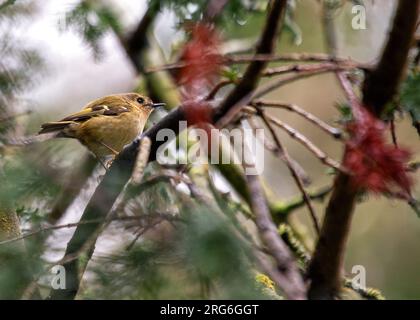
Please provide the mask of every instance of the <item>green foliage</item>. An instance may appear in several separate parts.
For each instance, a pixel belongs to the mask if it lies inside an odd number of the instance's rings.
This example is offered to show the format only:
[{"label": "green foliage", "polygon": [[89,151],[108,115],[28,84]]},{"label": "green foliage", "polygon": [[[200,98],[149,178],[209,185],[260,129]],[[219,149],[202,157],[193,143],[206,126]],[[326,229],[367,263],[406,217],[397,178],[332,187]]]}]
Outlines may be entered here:
[{"label": "green foliage", "polygon": [[6,8],[8,6],[15,4],[16,0],[6,0],[0,4],[0,10],[2,10]]},{"label": "green foliage", "polygon": [[25,256],[22,243],[17,242],[6,245],[0,246],[0,299],[19,299],[23,293],[31,279],[31,271],[27,264],[28,262]]},{"label": "green foliage", "polygon": [[346,123],[352,121],[353,117],[351,106],[347,103],[338,103],[336,106],[340,113],[339,123],[345,124]]},{"label": "green foliage", "polygon": [[33,77],[39,70],[42,65],[42,61],[38,54],[35,50],[28,49],[16,42],[16,40],[5,37],[0,44],[0,54],[2,57],[2,62],[0,70],[0,94],[4,97],[8,97],[15,93],[22,91],[32,84],[34,79]]},{"label": "green foliage", "polygon": [[228,80],[233,82],[234,83],[238,81],[240,77],[240,71],[238,67],[239,66],[230,66],[222,69],[222,76],[226,78]]},{"label": "green foliage", "polygon": [[[44,204],[49,200],[56,196],[59,190],[59,187],[54,180],[47,177],[46,172],[42,170],[40,166],[29,158],[18,154],[2,160],[0,174],[0,179],[2,183],[0,186],[0,203],[10,203],[11,206],[23,208],[24,204],[29,205],[36,202],[36,206],[40,204]],[[49,168],[51,174],[56,175]]]},{"label": "green foliage", "polygon": [[14,128],[14,120],[11,111],[14,103],[18,102],[16,95],[23,92],[27,89],[34,85],[43,66],[43,62],[37,51],[29,47],[20,41],[18,37],[13,31],[15,26],[30,18],[36,8],[33,1],[23,1],[25,2],[15,4],[9,3],[6,7],[6,2],[3,3],[0,12],[0,54],[1,58],[0,67],[0,138]]},{"label": "green foliage", "polygon": [[208,208],[189,204],[181,214],[184,220],[173,226],[165,238],[169,237],[171,241],[155,242],[139,239],[139,243],[128,251],[104,258],[106,263],[100,263],[94,267],[95,277],[94,282],[89,286],[90,290],[83,293],[83,298],[154,299],[223,298],[237,299],[256,298],[271,298],[275,293],[271,290],[270,295],[258,285],[252,267],[252,262],[248,260],[244,245],[230,230],[229,224]]},{"label": "green foliage", "polygon": [[0,37],[0,56],[2,57],[0,67],[0,93],[1,97],[8,96],[15,92],[23,90],[30,82],[31,77],[35,72],[39,71],[39,67],[42,65],[42,61],[36,51],[30,48],[27,48],[24,44],[20,42],[17,36],[13,34],[12,30],[14,25],[28,19],[35,10],[33,3],[26,1],[26,4],[12,5],[3,8],[0,12],[0,24],[1,28]]},{"label": "green foliage", "polygon": [[0,22],[5,22],[5,19],[14,23],[25,18],[29,18],[34,12],[37,8],[35,1],[29,0],[22,0],[18,1],[14,0],[3,0],[0,4]]},{"label": "green foliage", "polygon": [[94,0],[86,0],[81,2],[65,15],[65,27],[74,29],[90,47],[93,51],[95,58],[99,59],[102,53],[102,49],[100,43],[102,39],[108,32],[113,31],[119,33],[121,30],[121,26],[117,16],[113,10],[108,6],[103,5],[99,2]]},{"label": "green foliage", "polygon": [[418,130],[420,135],[420,76],[420,72],[414,72],[409,75],[404,83],[402,87],[400,99],[401,99],[401,104],[404,110],[409,113],[412,120],[413,126]]}]

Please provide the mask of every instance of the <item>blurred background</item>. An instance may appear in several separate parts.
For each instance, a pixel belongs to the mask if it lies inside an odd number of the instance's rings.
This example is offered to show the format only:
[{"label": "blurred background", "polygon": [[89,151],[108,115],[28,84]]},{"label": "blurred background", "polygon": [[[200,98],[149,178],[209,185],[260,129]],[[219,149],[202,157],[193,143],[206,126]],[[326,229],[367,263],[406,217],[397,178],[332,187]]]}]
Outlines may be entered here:
[{"label": "blurred background", "polygon": [[[138,85],[139,79],[118,38],[107,29],[97,38],[97,48],[90,46],[66,18],[80,1],[45,0],[41,1],[15,1],[28,11],[16,12],[16,17],[0,18],[0,34],[5,35],[1,43],[3,50],[11,50],[10,45],[30,50],[31,57],[26,62],[32,73],[21,89],[8,96],[13,102],[13,113],[27,113],[17,119],[18,125],[14,134],[32,135],[36,133],[41,123],[54,120],[78,110],[89,101],[108,94],[133,91]],[[380,289],[388,299],[420,299],[420,252],[417,248],[420,237],[420,219],[406,203],[377,196],[370,196],[357,206],[346,258],[346,269],[349,273],[354,265],[366,267],[367,285]],[[20,159],[22,168],[12,173],[18,187],[16,192],[22,195],[40,168],[37,163],[48,162],[51,179],[36,186],[38,192],[46,194],[47,201],[35,204],[28,202],[19,210],[22,217],[35,214],[43,217],[64,180],[74,178],[69,175],[81,156],[86,154],[85,149],[75,141],[48,141],[39,146],[28,146]],[[353,16],[350,2],[337,10],[336,18],[339,56],[348,57],[360,62],[373,62],[379,55],[386,36],[396,1],[366,1],[367,30],[352,30],[351,23]],[[334,75],[326,74],[295,82],[270,94],[269,99],[296,104],[334,125],[341,116],[336,105],[345,100]],[[297,52],[326,52],[320,5],[317,1],[303,0],[295,2],[294,18],[295,32],[283,32],[278,48],[278,53]],[[259,34],[266,13],[262,11],[250,14],[240,13],[235,20],[225,22],[219,30],[226,43],[226,51],[234,51],[252,46]],[[174,61],[176,49],[184,39],[175,10],[168,6],[158,16],[153,32],[163,57],[169,61]],[[341,159],[343,148],[341,144],[293,113],[275,110],[271,112],[306,135],[318,146],[336,160]],[[273,198],[287,200],[299,193],[285,165],[266,152],[264,177],[273,191]],[[291,154],[307,171],[313,180],[310,190],[330,185],[332,180],[325,167],[305,149],[283,132],[278,132]],[[144,0],[103,1],[118,15],[122,30],[132,30],[146,11],[148,2]],[[399,144],[408,146],[415,156],[419,152],[418,137],[408,118],[395,120]],[[73,229],[60,229],[48,237],[50,247],[43,255],[48,262],[60,258]],[[70,206],[60,223],[74,222],[81,214],[93,188],[85,188],[86,192]],[[99,259],[119,246],[114,233],[110,232],[98,241],[95,257]],[[301,232],[312,240],[313,235],[306,207],[293,212],[293,218],[301,222]],[[314,202],[317,213],[321,215],[325,207],[325,202]],[[194,12],[196,5],[183,1],[184,10]],[[13,58],[1,59],[1,64],[13,64]],[[92,288],[92,294],[87,290],[86,297],[99,297]],[[97,176],[87,182],[94,186],[99,181]],[[418,187],[413,194],[418,198]],[[174,297],[170,291],[165,297]],[[175,297],[184,297],[178,292]]]}]

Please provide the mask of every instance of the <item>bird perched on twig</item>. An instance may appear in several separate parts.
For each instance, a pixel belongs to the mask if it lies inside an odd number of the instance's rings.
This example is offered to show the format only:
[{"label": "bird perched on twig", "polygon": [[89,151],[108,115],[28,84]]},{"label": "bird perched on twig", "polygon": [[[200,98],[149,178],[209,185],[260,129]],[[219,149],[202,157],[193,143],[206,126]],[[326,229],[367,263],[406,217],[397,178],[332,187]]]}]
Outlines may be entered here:
[{"label": "bird perched on twig", "polygon": [[42,125],[39,134],[56,133],[55,137],[73,138],[78,140],[90,150],[97,158],[106,169],[107,167],[102,160],[110,154],[114,158],[125,146],[133,141],[143,130],[149,116],[155,108],[164,105],[163,103],[153,103],[151,99],[145,96],[135,93],[127,93],[125,94],[117,94],[103,97],[89,103],[79,112],[70,115],[59,121],[46,123]]}]

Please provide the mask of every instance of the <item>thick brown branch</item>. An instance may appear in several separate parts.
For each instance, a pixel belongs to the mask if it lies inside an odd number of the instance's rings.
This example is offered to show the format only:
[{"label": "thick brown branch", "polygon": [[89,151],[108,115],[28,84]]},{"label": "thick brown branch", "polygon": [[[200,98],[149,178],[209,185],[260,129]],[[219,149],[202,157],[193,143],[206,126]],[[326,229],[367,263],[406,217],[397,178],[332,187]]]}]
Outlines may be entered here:
[{"label": "thick brown branch", "polygon": [[363,88],[363,101],[366,107],[379,117],[384,110],[386,104],[392,100],[399,88],[400,83],[406,72],[407,57],[415,34],[419,12],[420,0],[400,0],[398,6],[391,32],[379,63],[375,69],[367,75]]},{"label": "thick brown branch", "polygon": [[[140,57],[142,52],[148,45],[147,35],[149,30],[153,23],[157,14],[160,9],[160,5],[158,1],[154,1],[154,5],[149,6],[146,12],[137,27],[132,33],[130,37],[124,42],[124,46],[126,50],[129,57],[136,68],[140,72],[144,72],[144,66],[142,65]],[[118,35],[120,39],[124,39],[119,35]]]},{"label": "thick brown branch", "polygon": [[[247,95],[253,91],[256,87],[260,78],[262,70],[266,67],[267,62],[263,61],[253,60],[247,68],[241,80],[235,88],[230,93],[222,103],[218,114],[225,114],[233,106],[237,104]],[[275,0],[270,2],[270,10],[260,39],[256,49],[256,54],[272,54],[277,40],[276,35],[284,15],[286,8],[287,0]]]},{"label": "thick brown branch", "polygon": [[247,181],[251,196],[251,206],[254,213],[257,226],[261,237],[263,241],[276,261],[276,271],[275,275],[280,286],[284,291],[286,295],[289,299],[306,299],[305,287],[301,276],[290,251],[283,241],[279,236],[277,229],[272,220],[263,191],[260,184],[258,176],[252,175],[247,175]]}]

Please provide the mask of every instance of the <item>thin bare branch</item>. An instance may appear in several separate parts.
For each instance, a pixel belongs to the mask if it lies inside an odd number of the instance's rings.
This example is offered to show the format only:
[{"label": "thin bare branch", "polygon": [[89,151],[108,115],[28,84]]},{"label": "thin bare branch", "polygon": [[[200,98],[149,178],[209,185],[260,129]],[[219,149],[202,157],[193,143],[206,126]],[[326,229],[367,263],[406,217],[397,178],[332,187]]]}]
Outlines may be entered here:
[{"label": "thin bare branch", "polygon": [[[302,181],[304,185],[309,185],[311,182],[311,180],[307,173],[297,161],[289,156],[289,162],[293,167],[293,169]],[[274,142],[268,139],[268,137],[266,137],[259,142],[263,143],[265,148],[271,152],[276,153],[279,151],[277,147],[274,143]],[[248,117],[247,120],[249,124],[253,130],[259,129],[262,127],[261,126],[257,124],[253,117]],[[286,161],[286,159],[281,155],[283,154],[279,154],[280,157],[282,161]],[[257,138],[258,140],[258,136],[256,136]]]},{"label": "thin bare branch", "polygon": [[328,71],[323,70],[321,71],[316,70],[316,71],[301,72],[301,73],[291,75],[280,79],[276,79],[265,84],[243,96],[244,97],[225,113],[216,123],[217,127],[221,128],[232,122],[243,107],[249,104],[253,100],[261,97],[282,86],[298,80],[299,80],[314,76]]},{"label": "thin bare branch", "polygon": [[[345,168],[336,161],[332,159],[325,153],[316,146],[305,136],[292,127],[277,118],[270,115],[266,114],[268,121],[274,124],[285,131],[289,134],[291,138],[295,139],[303,145],[317,157],[320,161],[326,165],[331,167],[341,172],[347,172],[346,168]],[[256,114],[258,112],[257,111],[248,109],[244,109],[244,111],[252,114]]]},{"label": "thin bare branch", "polygon": [[287,84],[300,80],[330,72],[342,70],[338,67],[330,69],[323,69],[313,70],[302,72],[278,79],[273,80],[261,86],[254,94],[252,99],[262,98],[261,97]]},{"label": "thin bare branch", "polygon": [[304,118],[311,122],[332,136],[337,139],[342,139],[342,131],[339,129],[331,126],[326,123],[319,118],[294,104],[290,104],[264,100],[256,100],[251,103],[251,105],[259,107],[267,107],[282,108],[292,112],[294,112],[300,115]]},{"label": "thin bare branch", "polygon": [[395,121],[396,120],[392,119],[390,121],[390,129],[392,141],[395,147],[398,147],[397,136],[396,134]]},{"label": "thin bare branch", "polygon": [[[255,61],[264,62],[300,62],[298,63],[307,62],[319,62],[332,63],[338,65],[342,64],[343,66],[348,65],[363,69],[369,69],[371,65],[356,62],[353,60],[346,58],[335,57],[331,55],[322,53],[290,53],[288,54],[275,55],[271,54],[259,54],[253,55],[249,54],[245,55],[228,55],[223,63],[226,65],[250,63]],[[159,66],[157,66],[146,69],[146,73],[158,72],[159,71],[177,69],[187,66],[186,62],[178,62]]]},{"label": "thin bare branch", "polygon": [[233,81],[229,80],[222,80],[213,87],[213,88],[209,93],[205,99],[207,101],[213,100],[218,92],[219,92],[219,90],[228,85],[233,83]]},{"label": "thin bare branch", "polygon": [[[38,228],[35,230],[29,231],[20,236],[1,241],[0,242],[0,246],[25,239],[45,232],[50,232],[61,229],[65,229],[78,227],[79,225],[86,224],[90,224],[100,222],[128,221],[133,221],[149,219],[155,215],[145,215],[143,216],[130,216],[118,217],[114,216],[104,220],[100,219],[85,221],[81,221],[70,223],[58,225],[53,225],[45,227]],[[164,215],[160,214],[159,217],[163,219],[163,218],[168,219],[172,219],[176,221],[180,219],[172,215]]]},{"label": "thin bare branch", "polygon": [[261,118],[269,130],[272,136],[277,147],[277,152],[274,153],[280,158],[284,160],[295,182],[299,189],[308,208],[315,230],[318,235],[320,231],[319,222],[315,212],[315,210],[309,197],[304,187],[303,183],[298,174],[295,170],[293,166],[289,155],[287,151],[280,141],[265,112],[260,109],[258,109],[257,113]]},{"label": "thin bare branch", "polygon": [[355,69],[358,65],[348,63],[344,64],[324,63],[320,63],[318,64],[301,64],[289,65],[272,68],[267,68],[263,73],[263,77],[269,77],[281,75],[289,73],[314,72],[319,72],[321,73],[331,71],[344,70],[348,70]]}]

